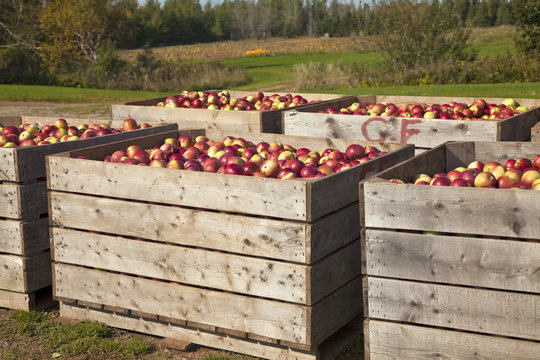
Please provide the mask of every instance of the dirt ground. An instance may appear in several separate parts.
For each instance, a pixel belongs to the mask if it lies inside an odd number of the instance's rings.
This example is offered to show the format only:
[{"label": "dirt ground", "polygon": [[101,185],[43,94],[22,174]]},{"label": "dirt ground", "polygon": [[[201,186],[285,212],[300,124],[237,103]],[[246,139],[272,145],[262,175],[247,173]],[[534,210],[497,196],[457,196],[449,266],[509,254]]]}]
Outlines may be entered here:
[{"label": "dirt ground", "polygon": [[111,119],[110,104],[98,103],[100,104],[76,104],[27,102],[0,102],[0,116],[36,116],[53,117],[76,118],[101,119]]}]

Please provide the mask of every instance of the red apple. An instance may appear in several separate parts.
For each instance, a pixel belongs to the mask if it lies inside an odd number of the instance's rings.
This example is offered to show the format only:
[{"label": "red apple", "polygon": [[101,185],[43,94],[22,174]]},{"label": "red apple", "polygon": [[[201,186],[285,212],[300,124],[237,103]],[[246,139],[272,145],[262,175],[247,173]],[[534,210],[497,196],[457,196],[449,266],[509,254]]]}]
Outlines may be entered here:
[{"label": "red apple", "polygon": [[521,158],[517,159],[515,164],[514,167],[519,170],[522,171],[523,171],[527,168],[532,166],[532,162],[528,159],[526,158]]},{"label": "red apple", "polygon": [[540,169],[540,155],[537,155],[532,162],[532,165],[535,167]]},{"label": "red apple", "polygon": [[461,178],[461,172],[455,169],[448,172],[447,176],[451,182],[455,180],[456,179]]},{"label": "red apple", "polygon": [[318,174],[320,173],[317,169],[316,167],[310,166],[306,166],[301,170],[300,175],[303,178],[315,177]]},{"label": "red apple", "polygon": [[437,186],[449,186],[451,183],[450,179],[448,177],[444,176],[439,176],[437,177],[433,177],[431,181],[430,180],[430,185]]},{"label": "red apple", "polygon": [[276,177],[280,170],[280,167],[277,161],[272,159],[268,159],[263,162],[260,167],[260,171],[266,175],[267,177],[274,178]]},{"label": "red apple", "polygon": [[503,189],[507,189],[512,187],[517,181],[509,176],[503,175],[497,179],[498,188]]},{"label": "red apple", "polygon": [[125,151],[121,150],[117,150],[119,151],[115,151],[111,156],[111,162],[119,162],[122,157],[126,156],[126,155]]},{"label": "red apple", "polygon": [[454,179],[450,184],[450,186],[459,187],[470,187],[471,185],[469,182],[464,179],[460,178],[456,178],[458,179]]},{"label": "red apple", "polygon": [[532,170],[526,170],[523,174],[521,178],[521,182],[525,183],[528,187],[531,187],[532,183],[537,179],[540,178],[540,171],[534,169]]},{"label": "red apple", "polygon": [[286,179],[297,178],[298,176],[296,172],[289,168],[287,168],[280,170],[280,171],[277,175],[277,179]]}]

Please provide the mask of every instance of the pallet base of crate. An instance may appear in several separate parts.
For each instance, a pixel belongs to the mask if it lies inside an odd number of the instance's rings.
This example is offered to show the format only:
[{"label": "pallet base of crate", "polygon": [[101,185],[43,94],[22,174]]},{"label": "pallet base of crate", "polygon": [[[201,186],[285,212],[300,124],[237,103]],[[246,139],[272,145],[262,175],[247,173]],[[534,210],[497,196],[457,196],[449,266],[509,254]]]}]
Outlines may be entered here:
[{"label": "pallet base of crate", "polygon": [[537,359],[540,352],[540,342],[522,340],[504,337],[458,331],[447,329],[376,320],[366,319],[364,323],[365,355],[365,360],[398,359],[402,360],[431,359],[449,358],[458,360],[473,359],[480,359],[503,360],[509,359],[518,360],[530,360]]},{"label": "pallet base of crate", "polygon": [[42,289],[28,293],[24,293],[5,290],[0,290],[0,308],[7,308],[13,310],[21,310],[25,311],[45,309],[55,306],[57,303],[52,297],[52,287],[49,286]]},{"label": "pallet base of crate", "polygon": [[101,322],[113,327],[124,329],[167,338],[232,352],[240,353],[267,359],[298,360],[320,360],[333,359],[341,349],[362,333],[362,317],[359,316],[340,329],[315,349],[307,350],[296,349],[282,344],[271,343],[253,339],[247,335],[241,337],[236,335],[219,332],[212,329],[207,330],[191,326],[196,324],[185,324],[171,323],[166,321],[147,318],[135,315],[131,312],[125,313],[117,312],[95,307],[89,307],[78,302],[71,303],[60,301],[60,317],[65,318],[95,321]]}]

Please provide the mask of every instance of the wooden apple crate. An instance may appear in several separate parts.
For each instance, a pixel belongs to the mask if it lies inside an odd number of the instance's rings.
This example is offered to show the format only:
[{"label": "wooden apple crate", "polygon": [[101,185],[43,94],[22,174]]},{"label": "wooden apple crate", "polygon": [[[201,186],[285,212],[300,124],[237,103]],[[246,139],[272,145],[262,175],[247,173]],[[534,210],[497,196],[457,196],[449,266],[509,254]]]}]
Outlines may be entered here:
[{"label": "wooden apple crate", "polygon": [[362,271],[366,276],[364,280],[365,347],[366,359],[416,359],[421,358],[482,359],[538,359],[540,352],[540,243],[540,191],[529,190],[426,186],[388,183],[389,178],[399,178],[407,181],[417,174],[447,171],[475,160],[504,162],[506,158],[535,157],[540,150],[537,144],[520,142],[451,142],[435,148],[399,165],[393,167],[360,184],[363,197],[361,204],[362,223],[366,226],[362,233]]},{"label": "wooden apple crate", "polygon": [[[50,154],[107,143],[116,140],[128,139],[139,136],[152,134],[178,128],[174,125],[158,126],[150,128],[74,141],[57,143],[45,146],[6,148],[0,148],[0,196],[5,204],[0,210],[0,270],[0,307],[23,310],[27,310],[51,305],[52,295],[51,261],[49,239],[49,226],[47,196],[45,157]],[[41,126],[54,123],[57,118],[35,117],[0,117],[0,124],[17,126],[23,123],[37,124]],[[114,127],[121,126],[121,122],[112,122],[108,120],[67,119],[70,125],[78,125],[82,123],[106,123]]]},{"label": "wooden apple crate", "polygon": [[[286,110],[293,108],[259,111],[230,111],[198,109],[155,107],[155,105],[166,98],[160,98],[131,102],[121,105],[112,105],[112,118],[117,121],[130,117],[144,121],[176,123],[183,129],[199,129],[203,128],[212,130],[234,132],[258,132],[282,134],[282,113]],[[345,97],[345,95],[323,94],[300,94],[309,101],[319,101],[330,106],[337,99]],[[231,97],[237,98],[252,95],[255,92],[239,91],[230,91]],[[294,108],[300,108],[310,105],[305,103]]]},{"label": "wooden apple crate", "polygon": [[[448,141],[528,141],[531,137],[531,129],[540,119],[540,108],[536,108],[525,113],[503,120],[484,120],[478,121],[460,120],[424,119],[410,118],[351,115],[316,113],[327,108],[324,104],[311,104],[304,107],[287,111],[283,114],[283,126],[284,134],[293,135],[307,135],[319,137],[340,138],[353,138],[371,141],[385,141],[413,144],[418,148],[429,149]],[[336,108],[347,107],[357,101],[375,103],[392,102],[398,105],[404,103],[423,103],[430,104],[437,103],[441,104],[453,101],[465,103],[472,103],[474,98],[415,97],[395,96],[360,96],[356,98],[341,99]],[[532,99],[516,99],[520,104],[527,106],[540,105],[540,100]],[[488,98],[486,102],[500,104],[504,99]]]},{"label": "wooden apple crate", "polygon": [[[59,315],[70,318],[98,320],[113,326],[270,359],[320,359],[340,347],[326,345],[351,339],[351,335],[358,335],[358,323],[353,320],[361,315],[362,299],[358,210],[358,181],[413,156],[414,146],[387,143],[375,144],[391,152],[369,162],[324,178],[284,180],[133,166],[77,158],[99,159],[116,150],[135,144],[145,148],[159,144],[166,138],[179,133],[164,134],[51,156],[48,160],[48,177],[54,269],[53,276],[55,298],[61,302]],[[324,148],[333,147],[343,149],[350,141],[252,133],[242,135],[248,140],[286,143],[296,147]],[[220,140],[224,134],[207,131],[207,137]]]}]

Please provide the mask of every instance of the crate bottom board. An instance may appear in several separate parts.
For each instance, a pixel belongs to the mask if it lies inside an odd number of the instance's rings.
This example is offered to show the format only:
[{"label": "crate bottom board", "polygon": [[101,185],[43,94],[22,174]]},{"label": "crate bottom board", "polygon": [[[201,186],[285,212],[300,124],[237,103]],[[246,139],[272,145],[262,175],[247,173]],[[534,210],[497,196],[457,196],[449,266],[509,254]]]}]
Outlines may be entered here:
[{"label": "crate bottom board", "polygon": [[313,351],[303,351],[292,348],[271,343],[266,343],[246,338],[242,338],[164,322],[149,319],[145,319],[135,316],[68,303],[60,302],[60,317],[65,318],[95,321],[101,322],[113,327],[119,328],[196,344],[207,347],[249,355],[267,359],[298,360],[328,360],[337,355],[342,348],[361,334],[362,324],[361,317],[357,317],[336,332]]},{"label": "crate bottom board", "polygon": [[52,299],[52,287],[49,286],[36,291],[28,293],[23,293],[4,290],[0,290],[0,308],[5,308],[13,310],[21,310],[25,311],[45,309],[55,306],[58,302]]},{"label": "crate bottom board", "polygon": [[521,340],[503,337],[456,331],[445,329],[412,325],[400,323],[366,319],[364,323],[365,360],[387,360],[394,359],[407,360],[428,359],[438,359],[445,358],[459,360],[479,359],[502,360],[530,360],[537,359],[540,352],[540,342]]}]

